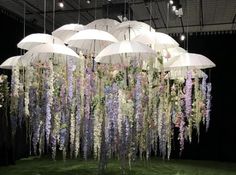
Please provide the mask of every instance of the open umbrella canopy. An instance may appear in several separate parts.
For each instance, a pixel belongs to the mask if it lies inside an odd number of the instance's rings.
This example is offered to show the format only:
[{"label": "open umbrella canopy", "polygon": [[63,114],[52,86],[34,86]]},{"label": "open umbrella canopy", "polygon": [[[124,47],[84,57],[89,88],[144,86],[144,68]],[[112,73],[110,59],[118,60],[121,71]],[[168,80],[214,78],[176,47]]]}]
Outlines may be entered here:
[{"label": "open umbrella canopy", "polygon": [[174,68],[178,68],[195,69],[202,69],[211,68],[216,66],[211,60],[204,56],[199,54],[189,53],[184,53],[180,55],[172,58],[167,62],[164,65],[165,70],[170,70]]},{"label": "open umbrella canopy", "polygon": [[[174,47],[172,48],[164,49],[160,51],[161,55],[162,55],[163,61],[162,60],[163,64],[164,64],[173,57],[175,57],[185,53],[186,53],[188,52],[184,49],[180,47]],[[160,67],[161,69],[161,65],[159,61],[157,60],[159,59],[155,59],[153,62],[153,67],[161,70]],[[148,66],[148,63],[145,59],[143,62],[143,69],[146,70]]]},{"label": "open umbrella canopy", "polygon": [[135,38],[131,39],[134,41],[141,42],[141,43],[151,45],[154,50],[158,51],[162,51],[164,49],[176,47],[180,46],[179,45],[173,38],[168,35],[164,33],[158,32],[152,32],[146,31],[138,35]]},{"label": "open umbrella canopy", "polygon": [[152,27],[145,23],[137,21],[126,21],[121,23],[114,29],[113,34],[117,39],[121,41],[124,40],[131,40],[140,34],[150,31],[155,32],[155,31]]},{"label": "open umbrella canopy", "polygon": [[54,43],[64,45],[64,43],[58,38],[48,34],[38,33],[34,33],[36,34],[31,34],[22,39],[17,45],[17,47],[22,49],[29,50],[33,48],[38,45],[46,43]]},{"label": "open umbrella canopy", "polygon": [[123,41],[115,43],[114,43],[110,45],[105,48],[99,53],[95,59],[96,62],[104,63],[119,64],[125,64],[129,63],[130,60],[139,59],[146,59],[153,58],[156,56],[156,52],[149,47],[141,43],[133,41]]},{"label": "open umbrella canopy", "polygon": [[96,53],[98,52],[107,46],[109,43],[114,42],[118,42],[118,41],[114,36],[107,32],[101,30],[93,29],[87,29],[77,33],[68,39],[68,45],[71,47],[75,47],[86,51],[90,53]]},{"label": "open umbrella canopy", "polygon": [[67,47],[64,45],[48,43],[46,44],[42,44],[35,47],[27,52],[26,53],[26,54],[21,57],[21,59],[24,64],[28,64],[33,62],[36,61],[47,62],[47,60],[51,58],[56,59],[57,59],[58,63],[64,63],[68,56],[74,59],[75,60],[79,60],[79,56],[71,49]]},{"label": "open umbrella canopy", "polygon": [[71,23],[73,24],[67,24],[60,27],[52,32],[52,35],[57,37],[61,39],[62,41],[66,43],[68,39],[76,33],[82,30],[86,29],[87,28],[83,25],[79,24],[75,24]]},{"label": "open umbrella canopy", "polygon": [[11,57],[5,60],[0,66],[1,69],[12,69],[12,67],[16,66],[18,64],[20,67],[22,65],[20,60],[21,56],[14,56],[12,57]]},{"label": "open umbrella canopy", "polygon": [[177,69],[170,70],[170,72],[168,72],[168,77],[171,79],[185,79],[187,78],[187,74],[189,70],[190,71],[193,78],[197,77],[199,78],[201,78],[208,75],[201,70],[199,69],[186,70],[188,69],[177,68]]},{"label": "open umbrella canopy", "polygon": [[170,58],[174,57],[178,56],[184,53],[186,53],[188,52],[184,49],[180,47],[175,47],[171,48],[168,48],[161,51],[161,52],[164,58],[165,57],[167,59],[172,59]]},{"label": "open umbrella canopy", "polygon": [[118,24],[120,24],[119,22],[113,19],[105,18],[101,18],[103,19],[99,19],[92,22],[86,25],[87,28],[92,29],[96,29],[106,31],[110,33],[111,33]]}]

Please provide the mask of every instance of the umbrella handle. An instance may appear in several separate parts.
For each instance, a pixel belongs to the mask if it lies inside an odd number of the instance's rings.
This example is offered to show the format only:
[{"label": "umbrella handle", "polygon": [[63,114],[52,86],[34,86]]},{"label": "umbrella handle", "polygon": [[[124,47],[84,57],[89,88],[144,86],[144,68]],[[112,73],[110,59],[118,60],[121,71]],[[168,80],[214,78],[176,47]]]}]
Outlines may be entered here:
[{"label": "umbrella handle", "polygon": [[92,70],[94,73],[95,69],[95,58],[96,57],[92,56]]},{"label": "umbrella handle", "polygon": [[[124,81],[125,87],[129,87],[129,83],[128,74],[128,64],[126,68],[125,66],[124,75]],[[121,59],[123,66],[124,64],[124,60],[126,56],[126,54],[122,54],[122,61]]]},{"label": "umbrella handle", "polygon": [[129,87],[129,83],[128,72],[128,67],[126,67],[125,70],[126,84],[127,87]]}]

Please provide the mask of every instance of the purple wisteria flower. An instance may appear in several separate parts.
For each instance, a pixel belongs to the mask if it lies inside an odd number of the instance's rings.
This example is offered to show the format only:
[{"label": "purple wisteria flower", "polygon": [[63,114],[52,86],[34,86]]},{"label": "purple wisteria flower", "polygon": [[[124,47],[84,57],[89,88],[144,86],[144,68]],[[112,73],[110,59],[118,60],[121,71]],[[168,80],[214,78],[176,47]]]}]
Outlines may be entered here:
[{"label": "purple wisteria flower", "polygon": [[81,85],[80,78],[77,78],[76,89],[77,104],[76,113],[75,129],[76,134],[75,137],[75,157],[77,158],[79,152],[80,140],[80,133],[81,117],[81,104],[80,89],[81,89],[80,87]]},{"label": "purple wisteria flower", "polygon": [[179,136],[178,136],[180,147],[180,155],[184,149],[185,137],[184,138],[185,132],[185,123],[184,118],[181,114],[181,118],[179,128]]},{"label": "purple wisteria flower", "polygon": [[40,132],[39,134],[40,128],[40,116],[41,110],[39,106],[37,104],[37,89],[32,87],[31,87],[29,91],[29,98],[30,102],[29,104],[29,108],[31,119],[32,136],[32,143],[33,149],[35,154],[37,154],[37,146],[39,139]]},{"label": "purple wisteria flower", "polygon": [[40,135],[40,127],[41,129],[40,118],[41,109],[37,104],[35,111],[36,109],[36,111],[32,119],[33,123],[33,136],[32,141],[33,143],[34,153],[37,154],[37,145],[39,141]]},{"label": "purple wisteria flower", "polygon": [[105,108],[107,120],[108,121],[106,125],[105,132],[106,143],[109,145],[110,148],[111,140],[112,138],[110,137],[114,137],[113,122],[113,107],[112,100],[113,102],[112,95],[112,86],[108,85],[104,87],[105,101]]},{"label": "purple wisteria flower", "polygon": [[137,74],[136,77],[136,81],[134,95],[135,106],[134,107],[135,112],[136,128],[137,132],[140,132],[142,129],[143,118],[142,117],[142,78],[141,74]]},{"label": "purple wisteria flower", "polygon": [[160,116],[158,116],[162,118],[161,121],[161,125],[158,126],[162,127],[160,129],[161,132],[159,134],[159,147],[161,156],[164,158],[166,157],[166,150],[167,152],[166,147],[167,142],[166,131],[167,133],[166,128],[165,120],[166,114],[164,113]]},{"label": "purple wisteria flower", "polygon": [[81,111],[81,105],[80,107],[81,103],[80,97],[81,99],[80,94],[80,89],[81,83],[80,82],[80,78],[77,79],[77,85],[76,83],[77,88],[76,89],[77,101],[77,105],[76,120],[76,126],[77,124],[76,128],[79,127],[81,118],[80,109]]},{"label": "purple wisteria flower", "polygon": [[90,68],[86,68],[86,74],[85,91],[84,89],[85,97],[85,107],[84,112],[85,110],[84,123],[84,134],[83,147],[84,159],[87,160],[88,154],[89,151],[92,145],[92,130],[91,121],[92,123],[91,116],[91,96],[92,88],[91,84],[92,78],[92,70]]},{"label": "purple wisteria flower", "polygon": [[53,98],[53,103],[54,115],[53,126],[54,124],[53,130],[51,136],[51,141],[50,139],[52,151],[52,157],[55,161],[57,146],[57,142],[59,141],[59,137],[60,121],[61,123],[60,119],[60,115],[59,114],[61,110],[60,106],[60,102],[58,98],[58,96],[54,95]]},{"label": "purple wisteria flower", "polygon": [[204,101],[205,101],[206,97],[207,89],[207,81],[206,83],[208,76],[206,75],[204,75],[202,79],[201,88],[202,93]]},{"label": "purple wisteria flower", "polygon": [[61,105],[61,119],[60,136],[60,150],[64,150],[66,141],[67,131],[68,133],[67,129],[66,114],[67,103],[66,92],[65,83],[63,83],[61,87],[60,93]]},{"label": "purple wisteria flower", "polygon": [[119,151],[121,163],[121,168],[124,169],[127,165],[126,166],[126,161],[125,161],[128,154],[128,148],[129,144],[128,146],[129,140],[129,130],[130,132],[129,120],[127,116],[124,116],[122,120],[121,127],[121,134],[119,146]]},{"label": "purple wisteria flower", "polygon": [[207,86],[206,102],[206,130],[208,130],[210,122],[210,118],[211,104],[211,97],[212,99],[211,94],[212,87],[211,83],[208,83]]},{"label": "purple wisteria flower", "polygon": [[119,136],[118,129],[118,123],[119,107],[119,95],[118,93],[119,89],[118,85],[114,83],[112,87],[113,93],[113,120],[114,136],[114,146],[115,148],[118,143],[118,134]]},{"label": "purple wisteria flower", "polygon": [[[45,97],[46,95],[45,99],[46,105],[46,119],[45,124],[46,138],[46,142],[48,146],[49,143],[49,139],[51,131],[51,117],[52,119],[51,112],[51,106],[49,98],[51,98],[51,96],[49,95],[51,95],[48,89],[47,88],[45,93],[46,93]],[[48,88],[47,84],[46,87]]]},{"label": "purple wisteria flower", "polygon": [[117,126],[118,120],[117,122],[118,116],[119,103],[118,98],[118,88],[117,84],[113,83],[111,86],[109,85],[104,88],[105,98],[105,105],[107,120],[108,121],[107,124],[105,131],[105,136],[107,145],[111,152],[112,153],[115,149],[117,143],[118,131],[118,124]]}]

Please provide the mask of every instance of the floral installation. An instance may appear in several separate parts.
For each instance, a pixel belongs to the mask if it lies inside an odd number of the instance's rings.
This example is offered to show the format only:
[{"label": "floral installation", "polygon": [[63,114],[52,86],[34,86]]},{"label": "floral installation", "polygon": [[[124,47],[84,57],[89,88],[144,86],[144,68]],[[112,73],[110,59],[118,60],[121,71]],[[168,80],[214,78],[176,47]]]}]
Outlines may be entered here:
[{"label": "floral installation", "polygon": [[[132,164],[136,159],[149,160],[152,154],[164,158],[170,159],[173,145],[174,138],[178,138],[178,147],[180,154],[184,151],[185,142],[192,140],[192,133],[195,129],[199,138],[201,125],[205,124],[207,129],[209,128],[211,105],[211,84],[206,76],[200,77],[194,77],[190,71],[184,76],[177,79],[171,79],[161,63],[160,68],[153,67],[155,60],[147,60],[144,67],[142,60],[131,59],[128,65],[95,64],[97,69],[93,69],[92,58],[79,53],[79,62],[65,56],[66,64],[61,65],[52,60],[45,63],[36,62],[22,70],[17,66],[13,67],[12,74],[10,99],[11,121],[13,132],[22,125],[23,121],[28,121],[27,132],[34,155],[41,155],[46,151],[50,150],[53,160],[57,160],[58,150],[62,155],[64,161],[68,158],[82,158],[86,160],[93,158],[98,160],[99,170],[105,170],[109,159],[119,159],[122,173],[128,168],[132,169]],[[0,93],[1,99],[0,108],[4,107],[5,100],[3,90],[4,77],[0,76]],[[162,63],[163,59],[160,52],[157,59]]]}]

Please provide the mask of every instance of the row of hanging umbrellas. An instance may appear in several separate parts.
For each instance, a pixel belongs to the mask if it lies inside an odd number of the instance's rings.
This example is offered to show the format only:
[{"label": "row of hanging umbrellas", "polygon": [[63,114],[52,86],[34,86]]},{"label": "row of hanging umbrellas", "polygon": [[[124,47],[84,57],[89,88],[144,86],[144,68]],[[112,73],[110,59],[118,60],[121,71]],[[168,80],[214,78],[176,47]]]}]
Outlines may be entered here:
[{"label": "row of hanging umbrellas", "polygon": [[164,58],[164,68],[169,71],[175,69],[185,68],[186,69],[203,69],[215,67],[214,63],[203,55],[189,53],[185,50],[179,47],[179,45],[173,38],[166,34],[158,32],[145,23],[136,21],[127,21],[120,23],[115,20],[109,19],[100,19],[92,22],[85,26],[78,24],[68,24],[61,27],[52,32],[52,35],[44,34],[32,34],[22,39],[17,45],[19,48],[29,50],[23,56],[11,57],[1,64],[0,68],[11,69],[14,65],[18,63],[23,66],[27,66],[32,62],[38,59],[43,62],[47,61],[50,58],[60,55],[61,60],[59,63],[65,62],[68,56],[73,58],[79,62],[79,56],[77,55],[78,51],[83,51],[84,54],[91,54],[96,57],[95,61],[100,63],[121,64],[127,65],[132,59],[142,59],[145,63],[149,59],[154,59],[154,66],[158,67],[159,65],[156,58],[157,52],[161,52]]}]

